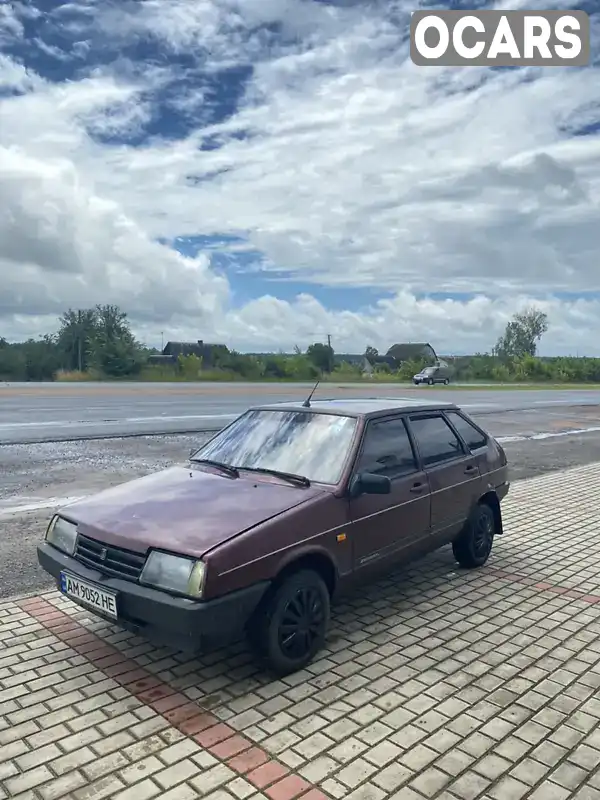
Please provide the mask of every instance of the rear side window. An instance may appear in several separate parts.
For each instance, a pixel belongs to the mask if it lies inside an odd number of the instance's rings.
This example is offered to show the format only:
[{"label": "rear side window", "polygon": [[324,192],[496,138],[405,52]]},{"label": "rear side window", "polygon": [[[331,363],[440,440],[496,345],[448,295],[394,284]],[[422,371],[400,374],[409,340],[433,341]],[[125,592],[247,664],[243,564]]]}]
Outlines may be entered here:
[{"label": "rear side window", "polygon": [[410,425],[416,441],[423,463],[425,467],[451,460],[464,455],[463,447],[460,441],[445,419],[440,415],[410,417]]},{"label": "rear side window", "polygon": [[359,472],[371,472],[391,478],[402,476],[417,470],[417,465],[410,439],[408,435],[404,421],[399,419],[368,422],[362,450],[359,457],[357,468]]},{"label": "rear side window", "polygon": [[487,446],[487,436],[466,419],[460,414],[453,411],[448,411],[447,417],[463,439],[471,451]]}]

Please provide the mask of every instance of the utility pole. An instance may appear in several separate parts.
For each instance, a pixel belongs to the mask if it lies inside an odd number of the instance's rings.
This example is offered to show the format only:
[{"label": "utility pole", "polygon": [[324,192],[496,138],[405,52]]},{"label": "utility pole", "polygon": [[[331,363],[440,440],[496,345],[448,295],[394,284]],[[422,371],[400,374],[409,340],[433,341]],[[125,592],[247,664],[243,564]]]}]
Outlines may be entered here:
[{"label": "utility pole", "polygon": [[161,354],[164,350],[164,333],[165,332],[161,331]]},{"label": "utility pole", "polygon": [[328,333],[327,336],[328,347],[329,367],[330,374],[333,370],[333,352],[331,346],[331,334]]},{"label": "utility pole", "polygon": [[82,345],[83,329],[82,311],[80,309],[78,312],[78,369],[81,374],[83,370]]}]

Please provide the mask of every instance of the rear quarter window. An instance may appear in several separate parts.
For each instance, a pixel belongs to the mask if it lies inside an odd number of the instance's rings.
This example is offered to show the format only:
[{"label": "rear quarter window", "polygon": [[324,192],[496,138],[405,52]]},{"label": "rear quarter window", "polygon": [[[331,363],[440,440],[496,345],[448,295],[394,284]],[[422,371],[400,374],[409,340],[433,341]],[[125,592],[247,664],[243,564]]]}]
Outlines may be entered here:
[{"label": "rear quarter window", "polygon": [[448,419],[468,446],[470,450],[475,450],[487,446],[488,437],[473,424],[457,412],[447,411],[446,415]]}]

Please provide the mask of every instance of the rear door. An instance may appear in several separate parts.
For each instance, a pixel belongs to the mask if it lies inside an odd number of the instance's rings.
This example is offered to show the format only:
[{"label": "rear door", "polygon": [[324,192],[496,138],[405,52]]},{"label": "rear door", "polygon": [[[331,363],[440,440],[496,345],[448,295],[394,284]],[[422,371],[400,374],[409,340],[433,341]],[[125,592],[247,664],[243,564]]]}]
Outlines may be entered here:
[{"label": "rear door", "polygon": [[477,457],[468,450],[444,417],[443,412],[429,412],[411,415],[409,419],[410,430],[420,457],[421,463],[427,475],[431,491],[431,534],[445,536],[450,539],[460,531],[472,508],[481,495],[482,480]]},{"label": "rear door", "polygon": [[394,417],[368,421],[353,473],[370,472],[387,476],[391,479],[391,493],[386,495],[362,495],[349,501],[355,570],[361,572],[368,567],[382,567],[389,561],[397,560],[418,541],[428,537],[430,526],[430,502],[428,481],[425,472],[419,468],[412,443],[403,417]]},{"label": "rear door", "polygon": [[[473,454],[482,475],[489,472],[490,464],[490,460],[488,456],[488,445],[491,438],[485,432],[465,417],[462,413],[457,410],[452,410],[443,412],[453,428],[465,444],[468,450]],[[490,466],[494,467],[495,463],[492,461]]]}]

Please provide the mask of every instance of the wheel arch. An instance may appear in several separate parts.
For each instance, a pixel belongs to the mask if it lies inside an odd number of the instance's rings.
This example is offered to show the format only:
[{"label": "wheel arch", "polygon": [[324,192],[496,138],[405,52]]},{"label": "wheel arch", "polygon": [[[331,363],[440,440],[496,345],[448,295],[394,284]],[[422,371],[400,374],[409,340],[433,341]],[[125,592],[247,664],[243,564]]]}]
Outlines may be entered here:
[{"label": "wheel arch", "polygon": [[478,505],[486,505],[490,507],[494,515],[495,526],[496,534],[501,535],[503,534],[503,525],[500,501],[495,491],[492,490],[487,492],[479,498]]},{"label": "wheel arch", "polygon": [[339,575],[335,564],[331,556],[322,550],[318,549],[310,550],[292,554],[284,561],[280,565],[272,584],[272,588],[275,589],[285,580],[291,575],[304,569],[313,570],[322,577],[329,591],[330,597],[333,595],[337,587]]},{"label": "wheel arch", "polygon": [[268,588],[264,593],[249,619],[247,625],[251,625],[254,620],[262,613],[284,581],[292,575],[304,569],[313,570],[324,580],[331,599],[337,587],[339,575],[335,564],[331,556],[322,550],[316,548],[306,551],[298,552],[289,554],[287,558],[281,562]]}]

